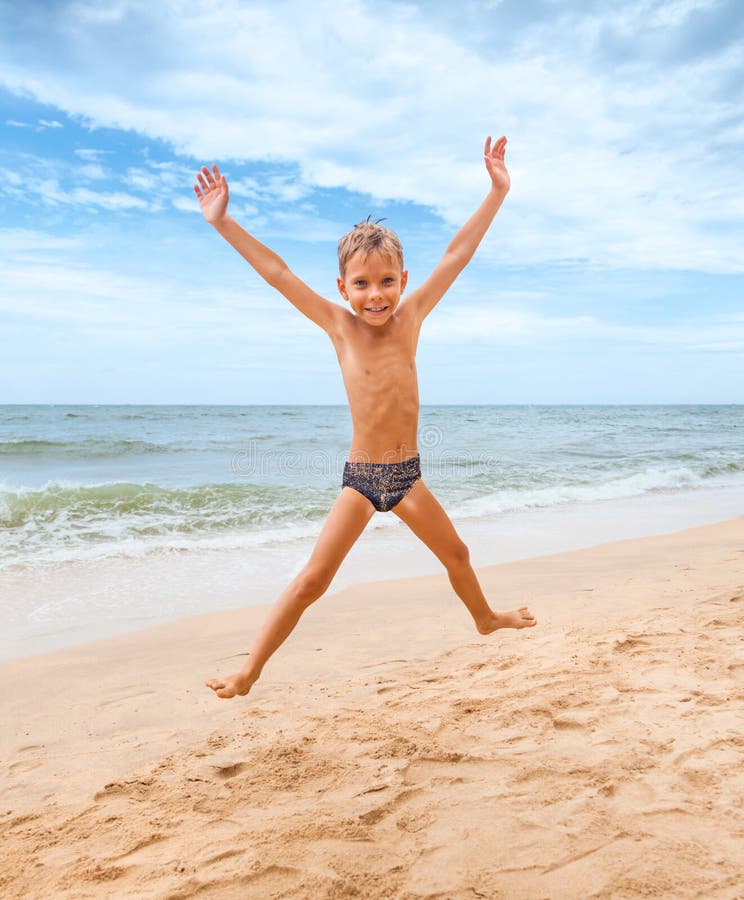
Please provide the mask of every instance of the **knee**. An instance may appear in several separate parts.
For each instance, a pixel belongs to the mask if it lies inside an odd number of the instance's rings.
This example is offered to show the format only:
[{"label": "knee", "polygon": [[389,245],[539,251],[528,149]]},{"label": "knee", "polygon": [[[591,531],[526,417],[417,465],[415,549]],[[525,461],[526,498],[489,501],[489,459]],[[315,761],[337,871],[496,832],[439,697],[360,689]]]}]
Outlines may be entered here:
[{"label": "knee", "polygon": [[331,579],[326,572],[321,569],[307,567],[301,571],[295,580],[295,588],[297,599],[305,605],[309,605],[320,597],[326,590],[330,583]]},{"label": "knee", "polygon": [[447,569],[460,569],[470,565],[470,556],[468,547],[464,542],[459,541],[449,549],[446,564]]}]

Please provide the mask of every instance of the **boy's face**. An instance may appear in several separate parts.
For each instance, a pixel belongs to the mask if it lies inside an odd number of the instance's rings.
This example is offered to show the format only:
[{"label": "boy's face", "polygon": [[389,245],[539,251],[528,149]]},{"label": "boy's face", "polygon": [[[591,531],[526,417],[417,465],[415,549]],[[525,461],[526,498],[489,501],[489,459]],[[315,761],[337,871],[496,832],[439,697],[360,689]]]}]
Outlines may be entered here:
[{"label": "boy's face", "polygon": [[349,259],[346,266],[344,278],[337,278],[338,287],[341,294],[350,304],[355,314],[372,326],[380,326],[389,321],[399,303],[407,282],[408,272],[401,269],[399,262],[393,257],[372,252],[365,256],[359,251]]}]

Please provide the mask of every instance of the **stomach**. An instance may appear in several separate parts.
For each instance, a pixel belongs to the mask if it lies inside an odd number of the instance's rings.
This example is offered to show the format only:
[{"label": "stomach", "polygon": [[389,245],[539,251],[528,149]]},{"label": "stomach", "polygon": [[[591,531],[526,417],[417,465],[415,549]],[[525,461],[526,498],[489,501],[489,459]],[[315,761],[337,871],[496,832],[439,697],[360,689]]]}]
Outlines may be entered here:
[{"label": "stomach", "polygon": [[418,454],[417,437],[417,415],[405,422],[377,420],[372,424],[365,422],[359,426],[354,422],[354,431],[348,457],[350,461],[386,463],[400,462]]}]

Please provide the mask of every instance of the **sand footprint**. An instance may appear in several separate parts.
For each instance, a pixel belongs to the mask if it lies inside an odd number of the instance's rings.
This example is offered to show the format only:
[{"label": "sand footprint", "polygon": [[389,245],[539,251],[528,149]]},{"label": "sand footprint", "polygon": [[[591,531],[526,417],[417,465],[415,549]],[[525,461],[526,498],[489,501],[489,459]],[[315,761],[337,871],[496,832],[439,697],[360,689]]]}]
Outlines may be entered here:
[{"label": "sand footprint", "polygon": [[8,772],[14,775],[19,774],[24,774],[32,771],[42,766],[44,760],[21,760],[10,764],[8,767]]},{"label": "sand footprint", "polygon": [[224,781],[234,778],[242,772],[248,767],[247,763],[241,762],[235,763],[214,763],[210,764],[210,768],[217,778]]}]

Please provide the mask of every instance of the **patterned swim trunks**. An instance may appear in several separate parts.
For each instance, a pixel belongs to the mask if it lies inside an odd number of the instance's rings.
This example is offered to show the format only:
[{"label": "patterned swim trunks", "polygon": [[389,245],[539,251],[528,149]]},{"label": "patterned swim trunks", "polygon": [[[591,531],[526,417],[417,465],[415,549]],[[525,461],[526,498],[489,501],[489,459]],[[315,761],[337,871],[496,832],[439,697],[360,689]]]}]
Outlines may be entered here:
[{"label": "patterned swim trunks", "polygon": [[401,462],[391,463],[346,462],[344,467],[342,487],[350,487],[369,499],[377,511],[385,512],[390,510],[402,500],[421,477],[420,456],[417,455]]}]

